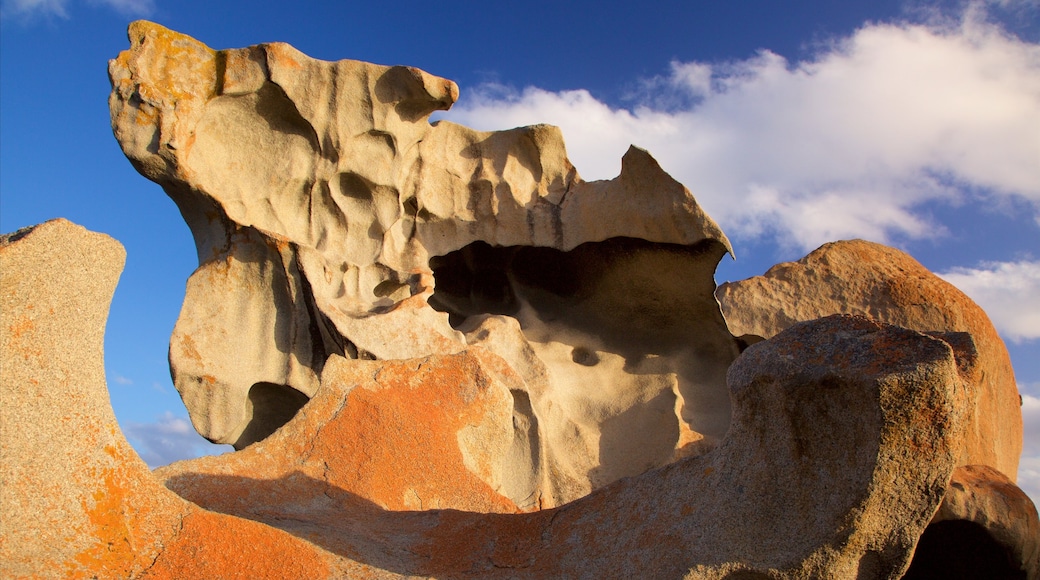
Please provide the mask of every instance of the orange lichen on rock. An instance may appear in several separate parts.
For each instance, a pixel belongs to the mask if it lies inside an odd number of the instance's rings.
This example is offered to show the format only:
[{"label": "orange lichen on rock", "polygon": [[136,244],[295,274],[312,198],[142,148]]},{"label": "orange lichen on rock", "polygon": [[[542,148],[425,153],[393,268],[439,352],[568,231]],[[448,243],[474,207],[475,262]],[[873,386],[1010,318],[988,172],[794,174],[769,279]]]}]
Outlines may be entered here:
[{"label": "orange lichen on rock", "polygon": [[292,578],[333,578],[330,555],[301,539],[258,523],[196,509],[183,518],[181,531],[173,541],[168,544],[142,578],[158,580],[178,580],[188,578],[218,578],[228,580],[269,580]]},{"label": "orange lichen on rock", "polygon": [[[494,451],[497,435],[499,448],[508,446],[513,433],[494,430],[500,416],[511,412],[507,380],[516,380],[502,364],[496,370],[493,356],[476,349],[458,354],[403,361],[351,361],[336,357],[327,362],[321,391],[296,417],[271,436],[235,454],[180,462],[157,471],[175,491],[203,506],[240,515],[280,509],[299,500],[293,486],[312,488],[317,480],[338,493],[360,498],[388,510],[458,509],[485,512],[516,512],[517,506],[486,483],[487,473],[495,470],[493,453],[467,447],[460,433],[468,429],[484,429],[489,436],[479,438]],[[231,473],[241,481],[282,478],[282,485],[249,493],[225,480]],[[483,479],[472,469],[485,471]]]},{"label": "orange lichen on rock", "polygon": [[[267,578],[384,577],[383,572],[331,555],[319,548],[266,525],[203,511],[163,487],[123,437],[111,409],[104,378],[102,349],[105,319],[125,255],[121,246],[109,237],[87,231],[64,220],[54,220],[0,240],[0,401],[0,578]],[[24,358],[13,347],[16,343],[37,353],[31,360]],[[33,310],[32,324],[24,324],[23,312]]]},{"label": "orange lichen on rock", "polygon": [[[342,411],[321,430],[321,437],[314,442],[312,458],[323,458],[328,466],[328,481],[391,510],[450,508],[487,512],[516,511],[515,504],[495,491],[467,468],[460,444],[460,430],[487,422],[495,406],[511,404],[507,392],[493,390],[493,383],[475,355],[466,352],[418,361],[394,361],[380,365],[361,363],[363,370],[352,372],[345,361],[324,375],[325,381],[340,382],[355,380],[368,372],[376,371],[370,382],[360,384],[350,391]],[[331,463],[340,458],[346,459],[345,466]],[[484,471],[491,472],[491,466],[483,465]]]}]

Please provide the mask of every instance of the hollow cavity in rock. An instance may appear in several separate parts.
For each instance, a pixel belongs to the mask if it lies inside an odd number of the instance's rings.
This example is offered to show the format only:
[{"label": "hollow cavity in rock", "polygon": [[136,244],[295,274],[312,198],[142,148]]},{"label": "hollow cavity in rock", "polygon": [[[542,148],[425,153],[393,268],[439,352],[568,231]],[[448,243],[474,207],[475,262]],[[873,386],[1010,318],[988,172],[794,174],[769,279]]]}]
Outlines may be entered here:
[{"label": "hollow cavity in rock", "polygon": [[[482,345],[511,362],[534,387],[531,397],[541,414],[559,413],[581,428],[585,422],[598,424],[598,465],[589,473],[593,487],[669,462],[677,454],[700,454],[728,430],[730,411],[724,373],[736,354],[736,342],[723,333],[706,329],[725,325],[715,307],[713,273],[724,247],[710,239],[688,247],[620,237],[581,245],[568,252],[542,247],[495,247],[481,241],[430,260],[436,286],[429,305],[447,314],[453,327],[466,334],[468,344]],[[494,336],[505,317],[515,320],[530,351],[519,353]],[[563,444],[563,435],[549,446]]]}]

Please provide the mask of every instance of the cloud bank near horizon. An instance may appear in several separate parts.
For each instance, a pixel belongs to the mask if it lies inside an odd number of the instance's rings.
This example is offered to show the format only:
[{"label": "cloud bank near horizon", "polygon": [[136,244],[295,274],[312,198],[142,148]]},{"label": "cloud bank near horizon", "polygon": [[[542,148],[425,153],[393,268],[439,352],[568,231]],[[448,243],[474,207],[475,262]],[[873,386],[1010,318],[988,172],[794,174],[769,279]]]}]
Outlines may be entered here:
[{"label": "cloud bank near horizon", "polygon": [[931,202],[954,204],[975,201],[996,205],[1012,200],[1030,207],[1040,227],[1040,46],[1017,38],[986,19],[985,9],[975,3],[958,21],[923,24],[899,23],[867,24],[852,35],[821,48],[814,59],[793,63],[766,49],[746,60],[722,63],[672,62],[668,75],[640,81],[631,108],[613,108],[584,90],[552,92],[531,86],[521,90],[486,83],[463,97],[443,118],[486,131],[546,122],[562,127],[572,161],[585,179],[607,179],[618,174],[622,154],[631,143],[649,150],[673,176],[690,187],[697,199],[728,233],[749,238],[770,237],[791,248],[809,250],[827,241],[857,237],[883,242],[941,237],[947,230],[922,207]]}]

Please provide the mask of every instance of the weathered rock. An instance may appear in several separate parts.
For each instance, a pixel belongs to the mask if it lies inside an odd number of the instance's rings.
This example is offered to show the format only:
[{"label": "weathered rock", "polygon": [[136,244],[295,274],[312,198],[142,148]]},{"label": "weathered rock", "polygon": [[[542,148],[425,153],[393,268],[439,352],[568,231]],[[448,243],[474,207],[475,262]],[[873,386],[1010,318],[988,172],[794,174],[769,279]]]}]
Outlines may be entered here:
[{"label": "weathered rock", "polygon": [[199,509],[163,487],[124,439],[111,409],[105,384],[102,352],[105,320],[125,254],[118,242],[60,219],[0,238],[0,407],[0,578],[265,578],[341,576],[363,572],[364,567],[338,558],[290,534],[253,522]]},{"label": "weathered rock", "polygon": [[1035,506],[1026,494],[1004,475],[989,466],[961,466],[954,471],[950,485],[941,505],[919,542],[912,565],[905,576],[906,580],[931,578],[974,577],[996,579],[1026,578],[1030,580],[1040,578],[1040,520]]},{"label": "weathered rock", "polygon": [[162,185],[181,210],[195,237],[201,267],[190,278],[183,308],[171,340],[170,359],[175,382],[196,427],[206,438],[243,448],[275,431],[320,387],[318,378],[330,355],[388,360],[451,354],[479,344],[506,360],[523,380],[510,394],[526,415],[513,437],[531,442],[512,470],[536,467],[541,489],[510,498],[519,505],[541,496],[543,505],[560,504],[615,480],[710,448],[725,434],[731,414],[723,376],[739,351],[715,302],[713,272],[730,243],[684,187],[666,174],[646,152],[632,147],[623,159],[621,175],[612,181],[583,182],[567,158],[558,128],[543,125],[498,132],[479,132],[447,122],[428,123],[429,113],[450,107],[459,92],[454,83],[413,68],[314,60],[281,43],[220,52],[152,23],[136,22],[130,28],[131,48],[110,63],[112,124],[124,152],[142,174]]},{"label": "weathered rock", "polygon": [[[1009,480],[988,467],[961,468],[950,482],[957,451],[963,370],[946,341],[857,317],[837,316],[800,324],[745,351],[728,373],[735,417],[724,441],[709,452],[607,486],[567,505],[526,514],[499,514],[429,508],[455,505],[488,512],[516,509],[469,472],[494,469],[503,449],[478,445],[496,441],[494,434],[466,431],[498,428],[493,416],[519,378],[496,356],[474,347],[458,354],[389,363],[335,358],[325,368],[322,391],[276,435],[235,454],[186,462],[161,470],[168,486],[221,514],[199,508],[162,487],[124,440],[109,406],[102,364],[103,321],[123,259],[122,249],[111,239],[60,220],[0,238],[0,425],[3,429],[0,466],[0,576],[60,578],[282,578],[382,578],[408,576],[476,578],[637,576],[706,578],[759,575],[775,578],[844,577],[896,578],[907,567],[915,542],[927,523],[969,522],[1009,549],[1010,561],[1035,575],[1038,552],[1036,509]],[[404,462],[364,455],[373,439],[389,440],[406,457]],[[461,409],[454,438],[444,428],[449,418],[435,415]],[[415,512],[411,497],[433,501]],[[462,475],[453,481],[434,476],[450,472]],[[320,457],[340,458],[342,463],[321,464]],[[496,438],[509,446],[511,432]]]},{"label": "weathered rock", "polygon": [[[172,465],[159,471],[168,484],[207,508],[256,519],[315,542],[332,552],[401,574],[461,578],[576,577],[726,578],[739,573],[775,578],[842,577],[895,578],[907,567],[915,542],[939,506],[954,466],[959,392],[963,388],[950,347],[945,342],[915,332],[852,317],[833,317],[797,326],[746,351],[729,372],[735,417],[724,442],[708,453],[614,483],[562,507],[525,514],[483,514],[450,510],[390,511],[352,492],[341,476],[303,466],[299,470],[279,468],[265,476],[261,463],[296,454],[300,439],[324,440],[325,434],[302,434],[302,428],[315,429],[309,406],[274,436],[239,453]],[[413,380],[420,389],[437,389],[437,370]],[[327,369],[337,375],[353,365],[368,369],[373,364],[338,360]],[[453,357],[434,357],[423,364],[451,369]],[[311,402],[320,409],[333,406],[321,394]],[[356,403],[348,394],[342,413]]]},{"label": "weathered rock", "polygon": [[798,261],[776,265],[762,276],[720,285],[716,293],[733,334],[769,338],[796,323],[838,313],[860,314],[876,320],[925,332],[967,332],[977,348],[977,363],[970,372],[966,430],[961,446],[959,465],[988,464],[1015,480],[1022,447],[1021,401],[1007,349],[983,310],[959,290],[933,274],[908,255],[898,250],[870,242],[857,240],[828,243]]}]

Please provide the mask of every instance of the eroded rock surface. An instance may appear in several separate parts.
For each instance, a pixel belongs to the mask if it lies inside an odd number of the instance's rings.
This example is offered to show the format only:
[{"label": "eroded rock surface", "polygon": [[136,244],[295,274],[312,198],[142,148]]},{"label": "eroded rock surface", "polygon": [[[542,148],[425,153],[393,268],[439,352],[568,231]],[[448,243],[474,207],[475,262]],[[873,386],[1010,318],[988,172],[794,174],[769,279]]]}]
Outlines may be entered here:
[{"label": "eroded rock surface", "polygon": [[884,322],[924,332],[962,332],[970,335],[977,351],[968,379],[967,422],[959,461],[960,465],[982,464],[994,467],[1014,481],[1022,448],[1021,401],[1007,349],[983,310],[955,287],[936,276],[907,254],[876,243],[855,240],[828,243],[798,261],[776,265],[762,276],[720,285],[716,293],[733,334],[769,338],[796,323],[838,313],[859,314]]},{"label": "eroded rock surface", "polygon": [[[234,454],[182,462],[149,475],[118,433],[105,402],[98,341],[82,352],[97,356],[75,397],[20,393],[16,406],[45,405],[43,427],[80,412],[64,467],[30,476],[40,460],[25,451],[48,437],[46,428],[4,450],[3,478],[35,485],[29,507],[66,513],[75,530],[68,546],[48,548],[64,520],[44,520],[12,542],[3,528],[4,574],[29,575],[34,556],[48,563],[43,576],[110,573],[123,577],[429,577],[896,578],[905,572],[923,530],[947,520],[975,524],[1029,563],[1034,545],[1011,537],[1040,527],[1028,502],[1002,510],[1020,491],[995,473],[951,475],[958,464],[982,462],[1013,473],[1021,444],[1021,421],[1007,352],[979,308],[899,252],[861,242],[829,245],[800,262],[718,290],[729,326],[716,302],[713,272],[730,243],[687,192],[639,148],[629,150],[616,180],[584,183],[567,159],[558,129],[542,126],[487,133],[427,118],[457,99],[456,85],[413,68],[314,60],[281,43],[220,52],[153,23],[130,26],[131,48],[110,63],[113,131],[134,166],[174,198],[195,236],[200,265],[191,278],[169,352],[175,382],[200,433],[242,449]],[[4,320],[5,406],[8,357],[27,380],[62,376],[24,347],[24,323]],[[7,255],[25,256],[35,230],[1,248],[5,312],[32,313],[39,288],[7,276]],[[103,308],[80,323],[87,339],[99,341]],[[46,333],[31,339],[69,350],[82,346]],[[5,408],[4,429],[32,420]]]},{"label": "eroded rock surface", "polygon": [[[524,514],[412,508],[410,497],[456,494],[474,510],[511,511],[498,494],[479,493],[483,481],[424,477],[411,465],[393,472],[385,457],[364,458],[365,438],[393,438],[410,453],[455,459],[454,473],[466,473],[458,464],[501,457],[501,450],[479,448],[472,441],[495,441],[489,434],[454,439],[421,424],[423,418],[443,428],[436,407],[466,411],[455,419],[479,429],[497,422],[481,421],[518,379],[497,357],[476,346],[456,354],[385,363],[334,358],[326,367],[322,392],[278,433],[245,451],[170,466],[161,472],[167,483],[203,508],[162,487],[121,436],[107,400],[102,361],[104,319],[124,252],[112,239],[57,220],[0,240],[0,347],[3,444],[0,465],[0,575],[15,578],[281,578],[381,578],[422,576],[476,578],[645,576],[703,578],[897,577],[909,563],[915,541],[940,505],[956,461],[961,381],[953,350],[941,339],[859,318],[839,316],[802,324],[746,350],[728,372],[734,419],[725,439],[709,452],[609,485],[565,506]],[[315,457],[341,457],[343,463],[320,465]],[[948,505],[982,505],[981,500],[963,502],[951,496]],[[380,473],[365,469],[366,460],[384,466]],[[365,477],[381,479],[382,485],[356,484]],[[382,490],[383,496],[360,496],[358,490]],[[329,454],[322,446],[355,445]]]},{"label": "eroded rock surface", "polygon": [[430,112],[450,107],[459,93],[454,83],[413,68],[314,60],[281,43],[219,51],[152,23],[136,22],[130,28],[131,48],[110,63],[112,124],[116,136],[133,166],[162,187],[179,206],[195,237],[200,265],[189,281],[183,309],[171,339],[170,360],[176,385],[199,432],[213,441],[244,447],[270,434],[318,391],[320,375],[329,356],[389,360],[450,354],[478,345],[503,358],[522,379],[511,392],[516,439],[529,442],[514,470],[536,466],[540,489],[509,498],[521,506],[560,504],[615,480],[712,447],[725,434],[731,414],[723,376],[738,351],[714,298],[713,272],[730,243],[684,187],[666,174],[646,152],[633,147],[624,157],[619,178],[585,183],[568,160],[558,129],[546,125],[484,133],[446,122],[428,123]]},{"label": "eroded rock surface", "polygon": [[[729,373],[735,415],[729,434],[718,447],[705,454],[617,482],[562,507],[525,514],[483,514],[453,510],[397,511],[383,498],[359,496],[339,464],[316,470],[303,462],[288,468],[286,457],[302,456],[299,442],[315,440],[318,447],[338,440],[339,420],[327,423],[333,434],[315,433],[325,409],[340,408],[325,391],[273,437],[235,454],[183,462],[158,470],[167,485],[207,508],[266,523],[315,542],[332,552],[405,575],[472,578],[644,576],[667,578],[724,578],[736,573],[765,574],[779,578],[834,577],[897,578],[908,563],[915,543],[941,501],[954,465],[963,385],[951,346],[933,337],[853,317],[833,317],[800,325],[743,353]],[[397,375],[391,389],[437,390],[440,371]],[[422,364],[441,369],[455,368],[461,355],[424,359]],[[338,359],[325,370],[337,375],[352,365],[373,365]],[[345,414],[363,383],[343,396]]]}]

